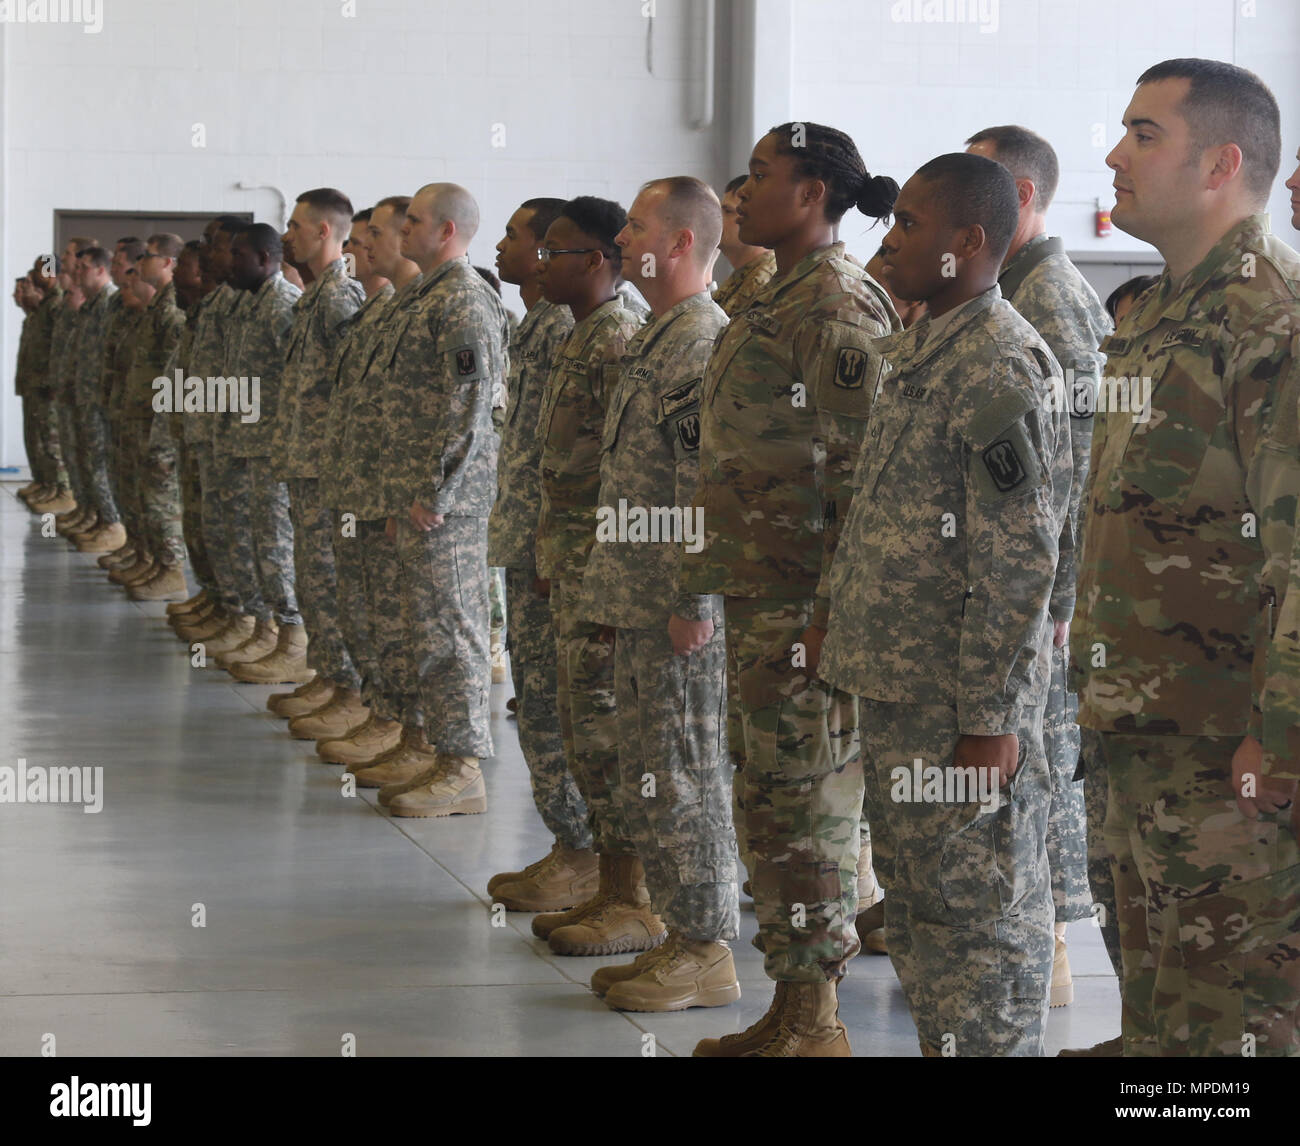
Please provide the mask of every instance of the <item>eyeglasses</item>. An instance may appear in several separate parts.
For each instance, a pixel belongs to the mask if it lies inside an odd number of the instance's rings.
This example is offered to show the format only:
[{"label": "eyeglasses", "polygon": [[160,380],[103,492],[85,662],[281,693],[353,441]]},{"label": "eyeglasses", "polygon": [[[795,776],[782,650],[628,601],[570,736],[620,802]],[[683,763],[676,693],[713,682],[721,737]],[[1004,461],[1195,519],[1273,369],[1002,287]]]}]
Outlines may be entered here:
[{"label": "eyeglasses", "polygon": [[550,249],[542,247],[537,249],[538,261],[549,262],[553,256],[574,253],[600,253],[607,259],[616,260],[621,258],[621,252],[613,254],[600,248],[562,249]]}]

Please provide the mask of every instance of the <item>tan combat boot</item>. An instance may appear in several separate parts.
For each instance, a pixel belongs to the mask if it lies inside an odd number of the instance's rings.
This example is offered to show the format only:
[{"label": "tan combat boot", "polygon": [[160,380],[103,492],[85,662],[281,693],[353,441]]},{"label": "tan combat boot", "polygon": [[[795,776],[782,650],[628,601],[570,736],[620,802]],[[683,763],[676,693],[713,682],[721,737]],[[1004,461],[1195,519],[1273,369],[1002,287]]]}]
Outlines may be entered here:
[{"label": "tan combat boot", "polygon": [[228,670],[236,663],[249,663],[260,659],[273,651],[278,643],[278,627],[274,621],[258,619],[251,634],[244,642],[233,649],[217,654],[216,663],[222,668]]},{"label": "tan combat boot", "polygon": [[1065,936],[1067,924],[1063,922],[1057,922],[1054,929],[1054,953],[1049,1000],[1049,1006],[1053,1008],[1071,1005],[1074,996],[1071,973],[1066,949]]},{"label": "tan combat boot", "polygon": [[315,671],[307,666],[306,659],[307,639],[303,625],[280,625],[276,650],[255,662],[232,665],[229,671],[232,677],[242,682],[266,684],[289,683],[305,683],[315,677]]},{"label": "tan combat boot", "polygon": [[394,816],[423,818],[485,813],[487,806],[485,782],[478,757],[446,754],[440,753],[434,774],[419,785],[393,797],[387,807]]},{"label": "tan combat boot", "polygon": [[784,1000],[776,1028],[761,1046],[743,1052],[743,1057],[851,1057],[846,1028],[838,1018],[837,982],[831,981],[820,983],[791,982],[787,984]]},{"label": "tan combat boot", "polygon": [[77,541],[78,552],[101,554],[116,551],[126,540],[125,528],[119,523],[113,524],[102,524],[90,533],[81,535]]},{"label": "tan combat boot", "polygon": [[55,532],[60,536],[66,536],[71,530],[75,529],[82,523],[87,520],[91,512],[88,507],[79,506],[67,512],[56,514],[55,523]]},{"label": "tan combat boot", "polygon": [[39,513],[51,512],[57,515],[76,509],[76,501],[69,490],[59,490],[55,496],[40,503],[36,508]]},{"label": "tan combat boot", "polygon": [[636,855],[599,856],[601,865],[608,867],[608,876],[601,881],[613,892],[604,902],[585,914],[579,921],[555,928],[549,933],[548,944],[554,953],[564,955],[608,955],[644,950],[658,945],[666,939],[667,931],[662,921],[651,909],[642,866]]},{"label": "tan combat boot", "polygon": [[67,530],[65,536],[75,544],[79,542],[99,529],[100,523],[97,511],[91,510],[83,519]]},{"label": "tan combat boot", "polygon": [[229,614],[224,628],[204,640],[206,655],[213,659],[219,654],[236,649],[251,637],[256,627],[256,619],[249,614],[243,613]]},{"label": "tan combat boot", "polygon": [[167,622],[180,637],[183,628],[197,627],[216,614],[223,611],[216,599],[207,598],[191,611],[171,614],[165,618]]},{"label": "tan combat boot", "polygon": [[136,551],[133,542],[128,538],[126,544],[112,552],[101,556],[96,560],[99,567],[106,570],[112,570],[127,566],[135,561]]},{"label": "tan combat boot", "polygon": [[363,766],[378,762],[379,758],[398,746],[401,740],[402,727],[400,721],[380,718],[373,713],[366,723],[346,737],[319,741],[317,745],[317,754],[324,762],[347,765],[357,764]]},{"label": "tan combat boot", "polygon": [[166,606],[165,612],[168,617],[186,614],[194,614],[200,612],[211,600],[205,588],[201,588],[198,592],[186,601],[170,603]]},{"label": "tan combat boot", "polygon": [[520,873],[517,878],[490,883],[490,894],[509,911],[534,912],[558,912],[582,903],[588,899],[599,889],[599,863],[593,849],[570,849],[557,841],[549,854],[537,865]]},{"label": "tan combat boot", "polygon": [[121,564],[110,570],[108,574],[109,580],[116,584],[123,585],[127,584],[129,579],[151,576],[155,569],[152,558],[137,549],[129,563]]},{"label": "tan combat boot", "polygon": [[580,922],[588,913],[597,909],[610,899],[617,897],[613,880],[615,865],[608,862],[606,858],[598,855],[598,884],[595,893],[588,899],[566,910],[554,913],[538,914],[531,922],[531,929],[534,935],[547,941],[551,933],[559,928]]},{"label": "tan combat boot", "polygon": [[369,719],[370,711],[363,703],[356,692],[341,688],[335,694],[330,704],[309,714],[293,718],[289,721],[289,732],[293,739],[332,740],[348,736],[359,729]]},{"label": "tan combat boot", "polygon": [[190,591],[183,568],[178,565],[160,566],[155,575],[147,580],[130,584],[127,589],[129,598],[139,601],[183,600]]},{"label": "tan combat boot", "polygon": [[199,641],[205,642],[223,632],[233,615],[223,607],[216,606],[208,613],[195,620],[178,620],[172,627],[178,637],[188,642]]},{"label": "tan combat boot", "polygon": [[35,480],[32,480],[17,491],[17,496],[25,500],[41,488],[40,483]]},{"label": "tan combat boot", "polygon": [[777,980],[772,1002],[767,1011],[758,1021],[744,1031],[716,1038],[705,1038],[698,1043],[693,1052],[693,1057],[743,1057],[765,1046],[778,1029],[785,1010],[788,989],[792,984]]},{"label": "tan combat boot", "polygon": [[267,701],[268,710],[283,719],[288,719],[318,710],[330,702],[336,690],[334,683],[324,678],[316,677],[289,692],[273,694]]},{"label": "tan combat boot", "polygon": [[384,754],[377,760],[368,764],[360,763],[348,766],[347,771],[357,777],[358,786],[383,789],[407,784],[433,772],[437,763],[437,753],[426,741],[421,726],[403,727],[397,747]]},{"label": "tan combat boot", "polygon": [[674,934],[670,929],[668,937],[663,944],[638,954],[630,963],[616,964],[598,969],[591,978],[590,985],[597,997],[603,998],[614,984],[635,978],[650,968],[659,959],[671,953],[674,941]]},{"label": "tan combat boot", "polygon": [[1121,1035],[1086,1048],[1061,1049],[1057,1057],[1123,1057],[1123,1040]]},{"label": "tan combat boot", "polygon": [[638,974],[612,983],[604,996],[605,1002],[614,1009],[641,1012],[667,1012],[684,1010],[693,1007],[713,1007],[729,1005],[740,998],[741,993],[730,948],[723,941],[693,940],[674,932],[663,946],[671,948]]}]

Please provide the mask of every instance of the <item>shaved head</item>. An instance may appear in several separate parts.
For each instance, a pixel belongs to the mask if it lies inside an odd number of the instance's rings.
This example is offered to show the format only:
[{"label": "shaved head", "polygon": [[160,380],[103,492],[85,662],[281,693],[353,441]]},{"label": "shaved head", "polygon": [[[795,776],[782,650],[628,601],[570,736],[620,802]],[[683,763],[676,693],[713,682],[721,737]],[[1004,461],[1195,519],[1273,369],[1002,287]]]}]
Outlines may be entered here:
[{"label": "shaved head", "polygon": [[695,241],[692,253],[696,264],[704,266],[712,262],[722,234],[722,212],[720,202],[715,192],[701,180],[688,176],[654,179],[642,186],[642,191],[659,190],[664,193],[657,206],[661,220],[672,230],[690,229]]},{"label": "shaved head", "polygon": [[427,201],[436,223],[454,222],[458,236],[466,245],[473,239],[479,227],[479,208],[473,196],[461,186],[451,183],[431,183],[420,188],[418,195]]}]

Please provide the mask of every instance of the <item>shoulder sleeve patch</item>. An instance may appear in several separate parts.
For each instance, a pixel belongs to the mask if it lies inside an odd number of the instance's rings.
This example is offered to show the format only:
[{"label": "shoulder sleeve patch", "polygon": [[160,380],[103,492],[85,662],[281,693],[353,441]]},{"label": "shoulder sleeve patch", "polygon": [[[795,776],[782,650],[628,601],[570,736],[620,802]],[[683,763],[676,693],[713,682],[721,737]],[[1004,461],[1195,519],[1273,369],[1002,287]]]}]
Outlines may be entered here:
[{"label": "shoulder sleeve patch", "polygon": [[689,407],[698,405],[700,398],[700,386],[702,378],[697,377],[665,393],[660,396],[660,420],[670,417]]}]

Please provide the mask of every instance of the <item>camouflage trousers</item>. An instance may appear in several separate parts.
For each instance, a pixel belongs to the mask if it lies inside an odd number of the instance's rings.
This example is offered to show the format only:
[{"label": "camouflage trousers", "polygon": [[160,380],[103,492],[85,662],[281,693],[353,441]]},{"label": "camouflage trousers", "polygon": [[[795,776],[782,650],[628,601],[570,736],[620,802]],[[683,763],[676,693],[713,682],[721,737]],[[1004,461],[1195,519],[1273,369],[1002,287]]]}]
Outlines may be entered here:
[{"label": "camouflage trousers", "polygon": [[365,559],[363,549],[367,542],[362,526],[351,513],[342,513],[336,510],[334,516],[333,545],[336,571],[338,610],[341,631],[347,652],[359,676],[361,697],[373,694],[382,678],[382,667],[376,657],[372,620],[366,598]]},{"label": "camouflage trousers", "polygon": [[347,653],[338,617],[337,582],[333,546],[333,510],[324,504],[318,478],[293,478],[288,481],[297,602],[308,637],[307,663],[324,679],[344,688],[359,690],[360,679]]},{"label": "camouflage trousers", "polygon": [[37,460],[33,460],[33,474],[37,473],[38,465],[42,483],[65,489],[69,487],[69,480],[62,457],[59,440],[57,413],[47,391],[42,388],[33,399]]},{"label": "camouflage trousers", "polygon": [[34,481],[41,485],[57,485],[57,464],[50,450],[47,409],[48,401],[34,388],[22,397],[24,448]]},{"label": "camouflage trousers", "polygon": [[1101,748],[1108,770],[1109,802],[1103,834],[1112,857],[1123,969],[1122,1018],[1125,1057],[1298,1056],[1300,1050],[1300,859],[1290,809],[1251,820],[1240,814],[1231,785],[1231,760],[1240,738],[1100,733]]},{"label": "camouflage trousers", "polygon": [[260,620],[273,621],[280,625],[301,625],[303,621],[297,604],[294,559],[294,536],[290,513],[289,493],[285,482],[276,478],[271,458],[266,457],[247,458],[251,521],[256,573],[263,613],[256,613]]},{"label": "camouflage trousers", "polygon": [[557,686],[556,643],[549,601],[532,590],[536,570],[506,569],[506,621],[511,673],[517,702],[517,721],[520,746],[528,771],[535,806],[548,830],[566,847],[582,850],[593,846],[586,806],[569,766],[556,700]]},{"label": "camouflage trousers", "polygon": [[363,673],[361,685],[362,700],[381,718],[399,720],[406,727],[422,726],[424,722],[419,693],[419,681],[402,615],[401,569],[396,542],[387,536],[385,519],[358,522],[358,541],[361,547],[366,608],[370,619],[377,678],[369,680]]},{"label": "camouflage trousers", "polygon": [[151,539],[144,508],[144,473],[148,451],[148,439],[151,422],[146,420],[122,418],[119,425],[118,506],[137,553],[146,558],[151,554],[150,544]]},{"label": "camouflage trousers", "polygon": [[105,406],[108,425],[108,473],[118,511],[131,543],[140,536],[140,522],[126,479],[129,467],[126,460],[125,433],[125,422],[120,412],[111,402]]},{"label": "camouflage trousers", "polygon": [[149,550],[160,564],[168,568],[184,565],[185,551],[181,525],[182,518],[177,450],[168,414],[156,414],[148,425],[147,446],[142,473],[141,499]]},{"label": "camouflage trousers", "polygon": [[221,493],[220,472],[211,441],[197,441],[192,446],[198,467],[201,499],[201,523],[204,540],[219,598],[223,606],[230,611],[242,612],[242,603],[230,554],[230,546],[224,522]]},{"label": "camouflage trousers", "polygon": [[665,625],[653,630],[619,629],[616,634],[614,675],[617,710],[620,777],[616,798],[646,874],[652,906],[669,927],[694,940],[733,940],[738,935],[739,913],[736,873],[736,844],[731,805],[732,769],[726,746],[725,637],[720,628],[703,648],[685,657],[675,654]]},{"label": "camouflage trousers", "polygon": [[855,927],[859,833],[864,797],[856,699],[792,665],[792,649],[811,619],[813,602],[728,597],[725,604],[727,652],[734,665],[744,747],[743,766],[735,778],[744,819],[743,833],[752,866],[751,881],[759,932],[754,944],[765,953],[765,972],[773,980],[816,983],[840,977],[859,948]]},{"label": "camouflage trousers", "polygon": [[230,455],[215,447],[213,469],[219,493],[223,531],[228,540],[227,556],[233,586],[237,599],[236,611],[251,615],[264,622],[271,617],[262,593],[252,511],[253,496],[249,470],[249,459]]},{"label": "camouflage trousers", "polygon": [[1019,728],[1019,763],[1014,777],[999,790],[996,774],[987,792],[998,804],[992,811],[969,791],[916,791],[914,763],[943,770],[945,781],[956,778],[951,764],[959,734],[955,707],[883,702],[864,698],[861,703],[864,757],[869,763],[867,810],[873,831],[873,861],[885,890],[885,927],[889,952],[921,1040],[947,1057],[1042,1056],[1054,946],[1051,888],[1045,844],[1051,787],[1042,741],[1042,707],[1025,708]]},{"label": "camouflage trousers", "polygon": [[77,426],[79,455],[78,462],[93,506],[102,524],[115,524],[121,520],[109,474],[109,428],[106,411],[96,395],[83,393],[79,397],[77,409]]},{"label": "camouflage trousers", "polygon": [[209,596],[216,595],[216,583],[207,551],[202,530],[202,493],[197,455],[193,445],[177,437],[180,468],[180,485],[182,512],[182,533],[194,578]]},{"label": "camouflage trousers", "polygon": [[602,639],[602,627],[584,619],[580,578],[551,580],[550,608],[556,643],[556,707],[567,763],[586,808],[593,849],[599,854],[636,856],[637,852],[617,801],[617,790],[620,782],[617,711],[614,680],[615,641],[611,631]]},{"label": "camouflage trousers", "polygon": [[1105,843],[1104,828],[1109,792],[1106,764],[1099,732],[1081,727],[1081,759],[1087,823],[1088,877],[1093,903],[1091,910],[1094,925],[1099,927],[1108,956],[1122,987],[1123,976],[1114,880],[1109,852]]},{"label": "camouflage trousers", "polygon": [[1056,922],[1069,922],[1089,918],[1091,900],[1088,881],[1087,822],[1083,784],[1075,779],[1080,749],[1080,730],[1077,724],[1078,696],[1067,691],[1068,647],[1052,647],[1049,691],[1044,714],[1044,744],[1052,788],[1047,831],[1047,850]]},{"label": "camouflage trousers", "polygon": [[494,752],[490,729],[489,697],[491,674],[488,634],[487,517],[446,516],[444,523],[426,532],[416,529],[408,518],[398,518],[396,542],[401,571],[402,619],[418,678],[426,739],[440,752],[461,756],[490,757]]},{"label": "camouflage trousers", "polygon": [[489,595],[490,629],[495,632],[501,630],[505,627],[506,621],[505,610],[504,569],[497,567],[489,567]]},{"label": "camouflage trousers", "polygon": [[69,486],[79,507],[91,507],[92,501],[81,461],[80,443],[77,431],[77,416],[75,404],[59,396],[55,401],[58,432],[61,454],[68,477]]}]

